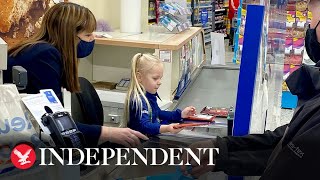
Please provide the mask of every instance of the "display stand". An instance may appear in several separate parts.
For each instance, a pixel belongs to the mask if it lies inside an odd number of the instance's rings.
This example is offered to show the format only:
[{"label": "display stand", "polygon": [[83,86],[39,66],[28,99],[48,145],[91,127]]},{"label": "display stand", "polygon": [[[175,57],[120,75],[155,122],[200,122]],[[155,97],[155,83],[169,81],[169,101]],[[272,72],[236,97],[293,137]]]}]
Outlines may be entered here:
[{"label": "display stand", "polygon": [[284,80],[282,86],[282,102],[281,104],[282,108],[296,108],[297,104],[297,96],[291,94],[285,82],[286,77],[287,77],[301,66],[303,60],[304,50],[304,43],[305,29],[312,17],[312,15],[307,9],[307,1],[302,1],[296,2],[298,1],[289,0],[286,8],[287,12],[286,23],[286,29],[287,35],[286,33],[285,50],[285,56],[283,74]]},{"label": "display stand", "polygon": [[187,15],[191,15],[191,12],[189,8],[183,6],[176,2],[163,2],[161,3],[160,4],[160,11],[161,15],[159,19],[160,19],[159,24],[160,24],[167,28],[169,31],[174,32],[180,32],[184,31],[193,25],[191,23],[186,17]]}]

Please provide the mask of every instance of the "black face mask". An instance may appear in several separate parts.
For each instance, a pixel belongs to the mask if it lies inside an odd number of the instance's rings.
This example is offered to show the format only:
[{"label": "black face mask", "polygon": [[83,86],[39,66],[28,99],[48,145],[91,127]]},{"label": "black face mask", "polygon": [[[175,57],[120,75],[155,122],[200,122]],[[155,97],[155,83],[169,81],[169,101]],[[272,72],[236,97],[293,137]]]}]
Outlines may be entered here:
[{"label": "black face mask", "polygon": [[[309,28],[306,32],[305,41],[305,45],[307,53],[311,60],[316,63],[316,66],[320,67],[320,44],[317,39],[316,29],[320,22],[320,20],[314,29]],[[318,63],[319,61],[319,65]]]}]

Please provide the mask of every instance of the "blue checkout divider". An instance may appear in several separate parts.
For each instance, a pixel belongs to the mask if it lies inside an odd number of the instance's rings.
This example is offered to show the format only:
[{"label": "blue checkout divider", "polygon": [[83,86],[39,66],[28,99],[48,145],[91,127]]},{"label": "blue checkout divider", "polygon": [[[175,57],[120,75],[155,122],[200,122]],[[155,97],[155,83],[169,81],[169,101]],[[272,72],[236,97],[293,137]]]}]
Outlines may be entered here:
[{"label": "blue checkout divider", "polygon": [[264,14],[264,6],[256,5],[247,5],[247,14],[245,27],[243,47],[241,62],[240,67],[238,87],[236,105],[233,133],[234,136],[238,136],[247,135],[249,132],[250,119],[251,115],[253,98],[254,94],[254,89],[256,76],[257,66],[259,58],[259,54],[261,38],[263,26]]},{"label": "blue checkout divider", "polygon": [[283,108],[287,108],[292,109],[297,107],[297,104],[298,100],[297,96],[292,94],[291,92],[287,91],[283,91],[282,94],[282,100],[281,107]]},{"label": "blue checkout divider", "polygon": [[[256,75],[257,67],[259,56],[260,44],[262,35],[264,19],[264,11],[265,7],[258,5],[247,5],[247,12],[245,28],[244,37],[243,48],[240,67],[238,87],[236,105],[235,116],[233,128],[233,136],[241,136],[249,134],[250,121],[252,109],[252,104],[254,96],[254,91]],[[229,176],[228,179],[231,180],[238,180],[243,179],[243,177],[239,177]]]}]

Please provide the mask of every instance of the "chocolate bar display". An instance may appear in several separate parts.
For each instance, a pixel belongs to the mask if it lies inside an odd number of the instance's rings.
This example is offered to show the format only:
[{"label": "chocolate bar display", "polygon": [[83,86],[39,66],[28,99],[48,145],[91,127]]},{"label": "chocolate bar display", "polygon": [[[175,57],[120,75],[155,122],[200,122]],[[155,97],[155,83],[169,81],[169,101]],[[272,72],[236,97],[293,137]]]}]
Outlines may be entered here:
[{"label": "chocolate bar display", "polygon": [[207,106],[203,108],[200,113],[203,114],[211,115],[217,117],[222,117],[226,118],[228,115],[228,113],[229,109],[227,108],[215,107],[211,107]]}]

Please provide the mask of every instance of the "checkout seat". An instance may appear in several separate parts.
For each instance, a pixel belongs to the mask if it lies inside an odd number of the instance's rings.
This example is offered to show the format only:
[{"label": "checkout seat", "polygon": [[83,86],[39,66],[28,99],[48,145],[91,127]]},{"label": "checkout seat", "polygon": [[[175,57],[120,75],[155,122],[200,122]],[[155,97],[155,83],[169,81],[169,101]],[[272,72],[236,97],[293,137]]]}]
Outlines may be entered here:
[{"label": "checkout seat", "polygon": [[[95,125],[99,125],[103,126],[104,124],[104,113],[102,104],[100,99],[95,89],[91,83],[85,78],[83,77],[79,77],[80,88],[80,92],[71,94],[71,113],[74,120],[75,121],[85,124]],[[124,146],[118,144],[107,142],[106,142],[98,146],[100,147],[119,148],[123,147]]]},{"label": "checkout seat", "polygon": [[80,92],[71,94],[71,111],[73,119],[78,122],[85,124],[98,125],[103,125],[104,116],[103,111],[103,107],[101,103],[100,99],[95,89],[91,83],[86,79],[82,77],[79,77],[80,87]]},{"label": "checkout seat", "polygon": [[[80,88],[80,92],[71,94],[71,113],[74,120],[81,123],[85,124],[96,125],[103,125],[104,119],[103,107],[100,99],[95,89],[91,83],[85,78],[79,77]],[[88,166],[80,166],[81,171],[80,172],[81,179],[104,179],[101,177],[103,173],[98,173],[100,168],[93,166],[92,167]],[[115,148],[120,146],[110,142],[106,142],[98,146],[100,147],[104,147]],[[103,159],[102,156],[98,156],[99,161]]]}]

